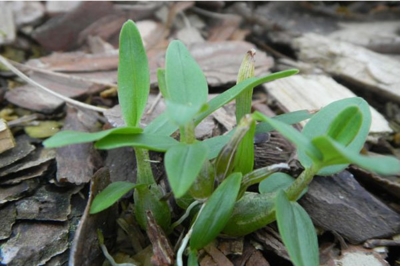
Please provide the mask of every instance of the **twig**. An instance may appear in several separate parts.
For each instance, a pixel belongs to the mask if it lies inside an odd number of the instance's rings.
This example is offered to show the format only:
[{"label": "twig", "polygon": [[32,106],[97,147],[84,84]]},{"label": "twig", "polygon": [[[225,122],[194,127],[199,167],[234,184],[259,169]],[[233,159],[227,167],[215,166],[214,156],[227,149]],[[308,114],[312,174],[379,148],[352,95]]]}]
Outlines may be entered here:
[{"label": "twig", "polygon": [[149,115],[153,112],[155,108],[158,104],[161,99],[162,96],[161,92],[159,92],[156,98],[152,104],[149,109],[146,113],[146,115]]},{"label": "twig", "polygon": [[36,82],[24,74],[10,63],[9,63],[7,59],[0,55],[0,62],[3,64],[22,79],[31,85],[41,89],[42,90],[48,93],[61,99],[66,102],[79,107],[99,112],[104,113],[107,109],[99,107],[97,107],[77,101],[62,95],[51,90]]}]

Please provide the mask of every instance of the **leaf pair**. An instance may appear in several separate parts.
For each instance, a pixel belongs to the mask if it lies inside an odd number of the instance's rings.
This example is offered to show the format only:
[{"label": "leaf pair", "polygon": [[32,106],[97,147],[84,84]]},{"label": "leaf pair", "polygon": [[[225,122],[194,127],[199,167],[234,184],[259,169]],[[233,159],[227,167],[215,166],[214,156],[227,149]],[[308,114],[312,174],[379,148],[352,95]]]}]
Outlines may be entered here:
[{"label": "leaf pair", "polygon": [[315,167],[320,175],[329,175],[341,171],[350,163],[355,163],[368,170],[383,174],[394,174],[400,172],[400,164],[398,160],[389,157],[383,158],[370,158],[359,155],[359,151],[364,143],[368,134],[371,120],[368,104],[362,98],[350,98],[332,103],[313,116],[305,127],[302,134],[286,124],[274,120],[259,113],[255,113],[254,117],[268,123],[285,137],[295,144],[298,149],[299,159],[305,168]]}]

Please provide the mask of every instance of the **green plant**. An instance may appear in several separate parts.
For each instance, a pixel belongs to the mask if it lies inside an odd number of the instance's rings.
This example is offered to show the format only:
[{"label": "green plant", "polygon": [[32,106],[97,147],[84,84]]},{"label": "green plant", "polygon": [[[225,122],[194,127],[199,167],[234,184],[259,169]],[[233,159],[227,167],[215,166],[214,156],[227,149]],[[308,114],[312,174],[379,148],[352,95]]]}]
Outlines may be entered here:
[{"label": "green plant", "polygon": [[[370,164],[370,159],[357,155],[368,133],[370,118],[367,104],[360,98],[348,99],[331,104],[312,117],[308,112],[304,111],[268,118],[257,112],[249,116],[252,88],[266,82],[296,74],[298,70],[289,70],[258,78],[252,77],[251,71],[239,71],[250,75],[239,74],[238,84],[207,102],[208,87],[203,73],[184,45],[178,41],[172,41],[167,50],[165,69],[158,69],[157,76],[160,90],[167,103],[167,110],[142,129],[139,125],[149,91],[149,77],[148,64],[139,32],[131,20],[122,27],[120,38],[120,61],[118,77],[118,91],[121,108],[126,126],[95,133],[64,131],[43,142],[47,148],[94,141],[97,149],[109,149],[127,146],[134,147],[137,163],[137,183],[115,182],[110,185],[96,197],[91,206],[91,213],[99,212],[110,206],[130,190],[134,189],[134,203],[136,217],[142,228],[146,229],[146,211],[151,210],[157,223],[168,233],[186,218],[196,205],[200,207],[178,251],[178,265],[182,265],[182,254],[190,242],[189,261],[195,264],[197,251],[216,238],[221,231],[233,235],[244,235],[260,228],[277,219],[279,228],[295,265],[315,265],[316,236],[310,232],[313,227],[307,215],[295,201],[300,197],[315,174],[330,174],[345,168],[348,163],[355,163],[374,171],[388,173],[399,171],[398,162],[388,158],[378,159],[385,164],[389,161],[395,164],[386,171],[376,163]],[[253,170],[254,152],[252,151],[254,134],[274,130],[278,130],[298,147],[300,160],[306,169],[295,181],[292,177],[276,172],[287,167],[286,163]],[[234,99],[238,99],[238,126],[228,134],[203,141],[195,140],[195,128],[205,118],[216,110]],[[185,214],[171,226],[171,214],[167,202],[163,200],[165,193],[155,182],[149,160],[149,150],[165,152],[164,166],[177,204],[186,210]],[[311,118],[301,134],[288,125]],[[312,248],[311,259],[307,259],[307,253],[300,244],[308,235]],[[248,186],[260,183],[260,193],[246,192]],[[245,58],[242,69],[252,70],[251,60]],[[292,235],[288,228],[306,228],[306,236],[297,229]],[[178,130],[180,134],[179,141],[169,136]],[[250,150],[250,157],[242,161],[245,150]],[[290,216],[295,218],[290,225],[284,220]]]}]

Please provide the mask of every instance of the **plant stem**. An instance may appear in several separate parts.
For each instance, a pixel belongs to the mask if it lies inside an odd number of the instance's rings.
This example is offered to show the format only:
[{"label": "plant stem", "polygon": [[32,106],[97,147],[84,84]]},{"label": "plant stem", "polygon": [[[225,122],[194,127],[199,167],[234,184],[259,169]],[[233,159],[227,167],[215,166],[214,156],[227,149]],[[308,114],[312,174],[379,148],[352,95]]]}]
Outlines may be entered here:
[{"label": "plant stem", "polygon": [[206,203],[203,203],[199,211],[195,221],[193,223],[187,234],[185,236],[178,250],[177,255],[177,265],[179,266],[183,266],[183,258],[182,260],[183,253],[190,239],[191,235],[193,231],[193,228],[197,221],[198,217],[200,217],[200,215]]},{"label": "plant stem", "polygon": [[296,201],[299,197],[303,191],[309,184],[312,181],[314,176],[318,171],[315,167],[311,166],[310,168],[306,168],[295,181],[286,191],[287,196],[290,201]]},{"label": "plant stem", "polygon": [[195,143],[196,140],[195,135],[195,129],[194,122],[192,121],[180,128],[181,140],[181,142],[188,144],[192,144]]},{"label": "plant stem", "polygon": [[148,150],[140,148],[134,148],[136,158],[137,166],[137,178],[136,182],[139,184],[146,184],[150,185],[152,184],[156,184],[151,167],[150,163],[149,152]]}]

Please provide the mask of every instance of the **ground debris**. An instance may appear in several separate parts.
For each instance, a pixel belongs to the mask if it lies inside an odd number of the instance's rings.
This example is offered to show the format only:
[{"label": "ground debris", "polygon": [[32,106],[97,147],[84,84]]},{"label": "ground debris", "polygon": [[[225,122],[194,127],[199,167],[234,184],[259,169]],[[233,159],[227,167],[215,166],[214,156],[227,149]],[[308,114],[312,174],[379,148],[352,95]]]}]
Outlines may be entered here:
[{"label": "ground debris", "polygon": [[351,243],[359,243],[372,238],[377,238],[390,237],[398,234],[400,226],[400,215],[388,207],[362,187],[360,185],[349,172],[345,171],[334,175],[330,178],[316,176],[313,181],[309,186],[308,192],[299,202],[305,209],[312,219],[315,225],[329,231],[333,231],[341,235]]},{"label": "ground debris", "polygon": [[1,154],[0,161],[0,168],[3,168],[12,164],[22,159],[27,156],[32,152],[35,150],[35,146],[31,145],[29,141],[25,138],[21,137],[17,137],[16,140],[16,144],[17,144],[14,148],[7,151]]},{"label": "ground debris", "polygon": [[82,187],[73,187],[72,189],[58,188],[52,185],[43,186],[36,191],[34,195],[30,196],[18,201],[16,204],[17,214],[17,220],[29,220],[52,221],[66,221],[68,217],[71,212],[71,205],[70,203],[72,194],[76,193]]},{"label": "ground debris", "polygon": [[54,256],[63,253],[68,247],[68,223],[27,223],[23,222],[15,225],[13,229],[13,236],[5,243],[0,246],[2,251],[0,254],[0,262],[10,266],[18,266],[22,265],[29,266],[43,265]]},{"label": "ground debris", "polygon": [[[57,172],[57,181],[64,184],[65,182],[77,184],[88,183],[90,180],[100,161],[100,158],[97,150],[95,150],[92,143],[86,143],[82,144],[71,145],[59,148],[56,150]],[[88,120],[85,120],[85,115],[79,115],[79,111],[72,107],[68,107],[67,114],[63,130],[74,130],[82,132],[88,132],[93,131],[94,124],[87,123],[91,120],[89,115]]]},{"label": "ground debris", "polygon": [[16,143],[12,133],[9,128],[7,124],[4,120],[0,118],[0,154],[15,147]]},{"label": "ground debris", "polygon": [[4,240],[10,237],[12,233],[12,228],[16,220],[16,210],[15,205],[11,203],[4,206],[0,206],[0,218],[1,216],[0,223],[0,240]]},{"label": "ground debris", "polygon": [[4,179],[4,177],[10,174],[16,173],[20,171],[27,170],[27,169],[39,166],[54,159],[57,152],[53,149],[49,149],[39,148],[32,153],[21,160],[13,164],[3,168],[0,174],[0,180]]},{"label": "ground debris", "polygon": [[[104,87],[89,81],[79,80],[72,77],[62,76],[48,72],[47,73],[34,71],[30,76],[31,79],[51,90],[67,97],[74,98],[86,96],[93,93],[96,93],[104,89]],[[43,113],[51,114],[58,110],[65,102],[59,98],[29,84],[27,84],[7,92],[5,98],[10,102],[18,106],[31,110]]]},{"label": "ground debris", "polygon": [[12,201],[15,201],[27,195],[28,195],[36,189],[38,185],[38,180],[28,180],[26,181],[21,183],[13,186],[0,186],[0,206],[1,206],[5,203]]},{"label": "ground debris", "polygon": [[[340,84],[330,77],[323,75],[296,75],[291,77],[275,81],[265,84],[266,91],[276,99],[285,111],[290,112],[300,110],[317,110],[335,101],[346,98],[355,97],[357,96],[347,88]],[[380,134],[391,133],[392,131],[387,120],[371,106],[372,122],[370,132],[372,134]],[[303,126],[306,122],[302,122]]]},{"label": "ground debris", "polygon": [[70,265],[100,265],[104,259],[100,249],[97,231],[98,229],[102,231],[105,237],[114,234],[116,222],[116,207],[111,207],[106,210],[96,214],[92,215],[89,214],[90,206],[95,196],[107,186],[110,182],[109,172],[106,168],[102,168],[94,174],[91,184],[88,202],[78,227],[75,234],[70,253]]},{"label": "ground debris", "polygon": [[362,87],[363,89],[372,91],[398,102],[400,101],[400,93],[397,86],[400,82],[400,78],[397,73],[400,71],[400,62],[394,59],[389,56],[376,53],[365,48],[341,41],[315,34],[309,33],[293,40],[293,46],[298,52],[298,58],[302,61],[313,64],[332,75],[356,86]]}]

